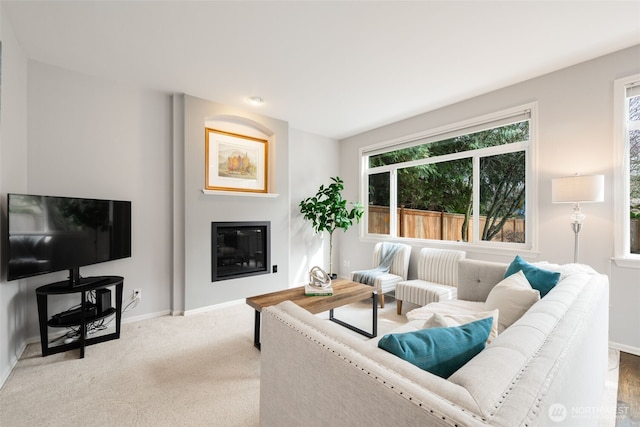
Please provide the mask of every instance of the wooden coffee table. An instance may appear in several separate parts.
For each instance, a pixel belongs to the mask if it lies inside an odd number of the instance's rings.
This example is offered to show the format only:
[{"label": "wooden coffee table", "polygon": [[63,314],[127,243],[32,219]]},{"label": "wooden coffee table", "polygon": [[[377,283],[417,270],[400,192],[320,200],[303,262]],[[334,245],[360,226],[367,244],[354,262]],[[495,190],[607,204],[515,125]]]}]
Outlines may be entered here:
[{"label": "wooden coffee table", "polygon": [[[263,308],[278,304],[284,301],[289,300],[313,314],[317,314],[328,310],[330,320],[369,338],[377,337],[377,312],[378,296],[376,290],[371,286],[343,279],[332,280],[333,296],[306,296],[303,286],[251,297],[245,299],[248,305],[255,309],[254,336],[254,346],[260,349],[260,330],[261,312]],[[372,297],[372,332],[370,333],[334,317],[334,309],[351,303],[363,300]]]}]

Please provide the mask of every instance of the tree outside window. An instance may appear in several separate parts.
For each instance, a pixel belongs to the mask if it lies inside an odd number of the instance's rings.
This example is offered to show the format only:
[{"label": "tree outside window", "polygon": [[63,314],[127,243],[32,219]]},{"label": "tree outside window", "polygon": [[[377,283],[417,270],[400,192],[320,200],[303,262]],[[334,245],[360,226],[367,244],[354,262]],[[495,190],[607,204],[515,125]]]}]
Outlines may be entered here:
[{"label": "tree outside window", "polygon": [[640,254],[640,152],[640,96],[627,97],[628,123],[629,167],[630,209],[630,253]]},{"label": "tree outside window", "polygon": [[[369,234],[389,234],[389,226],[386,230],[379,229],[377,224],[384,223],[383,215],[387,222],[396,221],[397,237],[472,242],[476,239],[482,241],[513,243],[525,243],[527,155],[530,137],[530,119],[526,118],[481,129],[476,125],[473,132],[460,132],[456,135],[438,140],[432,140],[396,149],[392,147],[387,151],[368,156],[368,193]],[[395,201],[395,216],[391,208],[391,199]],[[478,227],[478,233],[473,232],[474,227]]]}]

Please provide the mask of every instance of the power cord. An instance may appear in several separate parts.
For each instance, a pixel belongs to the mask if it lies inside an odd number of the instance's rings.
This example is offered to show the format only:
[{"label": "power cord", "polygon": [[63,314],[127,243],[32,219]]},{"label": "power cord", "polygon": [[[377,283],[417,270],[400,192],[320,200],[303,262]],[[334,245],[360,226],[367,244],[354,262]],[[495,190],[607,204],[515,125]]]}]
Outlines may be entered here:
[{"label": "power cord", "polygon": [[[115,318],[115,312],[105,318],[86,323],[86,335],[93,334],[99,331],[107,329],[108,327]],[[54,343],[63,339],[65,340],[65,344],[76,340],[80,337],[80,325],[76,326],[67,326],[67,332],[49,341],[49,343]],[[95,306],[96,304],[96,294],[95,290],[87,291],[87,295],[85,303]],[[82,304],[77,304],[58,314],[64,314],[81,308]],[[130,302],[125,309],[131,305]],[[104,320],[109,319],[108,322]],[[137,302],[137,300],[132,302]]]},{"label": "power cord", "polygon": [[[136,298],[128,303],[122,310],[122,314],[123,313],[131,309],[132,309],[136,308],[138,304],[140,299],[138,298]],[[132,306],[133,304],[133,308]]]},{"label": "power cord", "polygon": [[[86,335],[93,334],[99,331],[107,329],[116,317],[116,312],[113,313],[96,321],[88,322],[86,325]],[[63,339],[67,343],[77,340],[80,336],[80,325],[76,326],[67,326],[67,332],[49,341],[49,343],[54,343]],[[95,306],[97,305],[97,301],[96,290],[87,291],[85,303]],[[136,298],[128,303],[122,310],[122,313],[132,309],[136,308],[139,302],[139,298]],[[82,307],[82,304],[77,304],[58,314],[58,315],[65,314],[78,309]]]}]

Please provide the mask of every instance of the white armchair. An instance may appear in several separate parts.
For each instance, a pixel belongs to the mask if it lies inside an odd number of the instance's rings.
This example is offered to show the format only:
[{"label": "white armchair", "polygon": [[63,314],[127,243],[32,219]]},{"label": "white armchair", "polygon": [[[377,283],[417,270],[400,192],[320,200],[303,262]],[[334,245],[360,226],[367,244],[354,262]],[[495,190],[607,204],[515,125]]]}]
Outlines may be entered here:
[{"label": "white armchair", "polygon": [[[397,243],[398,249],[395,254],[387,272],[376,274],[372,284],[377,291],[381,309],[384,308],[384,294],[389,292],[395,290],[397,283],[407,279],[409,262],[411,253],[411,246],[405,244]],[[384,242],[380,242],[375,245],[373,253],[373,262],[374,270],[382,263],[383,259],[384,245],[389,245],[389,243]],[[357,276],[358,270],[351,272],[351,280],[357,280]]]},{"label": "white armchair", "polygon": [[458,269],[458,262],[466,257],[466,251],[428,248],[424,248],[420,250],[418,265],[418,279],[406,280],[397,283],[395,295],[397,303],[397,313],[402,315],[402,302],[407,301],[422,306],[434,302],[457,299]]}]

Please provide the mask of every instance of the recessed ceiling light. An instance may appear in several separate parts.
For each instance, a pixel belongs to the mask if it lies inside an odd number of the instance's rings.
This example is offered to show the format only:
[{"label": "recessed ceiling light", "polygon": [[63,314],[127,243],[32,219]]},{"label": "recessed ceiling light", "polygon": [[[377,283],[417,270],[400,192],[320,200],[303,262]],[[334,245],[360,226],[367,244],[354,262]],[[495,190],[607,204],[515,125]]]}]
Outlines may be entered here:
[{"label": "recessed ceiling light", "polygon": [[254,106],[259,106],[263,104],[264,102],[263,98],[256,96],[252,96],[248,98],[247,99],[246,101],[250,104]]}]

